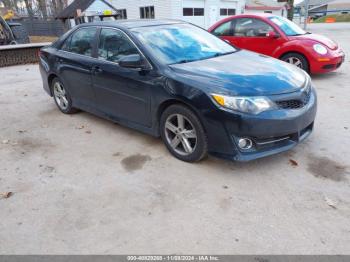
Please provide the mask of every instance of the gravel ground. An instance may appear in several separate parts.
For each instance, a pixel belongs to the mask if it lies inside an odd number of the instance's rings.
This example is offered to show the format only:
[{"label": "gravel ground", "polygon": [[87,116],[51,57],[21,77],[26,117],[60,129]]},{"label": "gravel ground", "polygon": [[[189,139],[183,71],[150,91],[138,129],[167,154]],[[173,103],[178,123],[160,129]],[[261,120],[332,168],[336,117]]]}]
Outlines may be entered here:
[{"label": "gravel ground", "polygon": [[[0,254],[75,254],[204,253],[227,254],[350,254],[350,184],[349,180],[350,164],[350,24],[319,24],[309,26],[309,30],[324,34],[336,40],[343,48],[347,55],[345,64],[334,73],[312,77],[319,95],[319,107],[314,133],[305,142],[289,152],[248,163],[235,163],[210,157],[199,164],[188,164],[177,160],[168,153],[160,140],[112,123],[83,112],[68,117],[57,110],[53,101],[43,90],[37,64],[0,68],[1,85],[0,90],[0,204]],[[5,192],[13,192],[7,199]]]}]

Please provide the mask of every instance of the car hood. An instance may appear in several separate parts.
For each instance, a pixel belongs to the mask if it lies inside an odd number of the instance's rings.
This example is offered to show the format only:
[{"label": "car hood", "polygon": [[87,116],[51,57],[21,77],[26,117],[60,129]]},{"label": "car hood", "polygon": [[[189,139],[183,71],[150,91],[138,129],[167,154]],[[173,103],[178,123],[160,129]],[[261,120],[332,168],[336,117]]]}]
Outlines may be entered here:
[{"label": "car hood", "polygon": [[293,39],[304,40],[309,40],[317,42],[322,44],[326,46],[330,49],[332,50],[336,50],[338,47],[337,43],[327,37],[326,37],[322,35],[314,34],[311,33],[309,34],[294,36],[290,37]]},{"label": "car hood", "polygon": [[303,71],[296,67],[276,59],[252,52],[241,50],[229,55],[225,55],[213,58],[186,63],[170,65],[172,73],[171,77],[186,84],[204,89],[208,92],[215,92],[230,95],[241,95],[252,96],[271,95],[288,93],[296,91],[303,87],[306,80],[306,75]]}]

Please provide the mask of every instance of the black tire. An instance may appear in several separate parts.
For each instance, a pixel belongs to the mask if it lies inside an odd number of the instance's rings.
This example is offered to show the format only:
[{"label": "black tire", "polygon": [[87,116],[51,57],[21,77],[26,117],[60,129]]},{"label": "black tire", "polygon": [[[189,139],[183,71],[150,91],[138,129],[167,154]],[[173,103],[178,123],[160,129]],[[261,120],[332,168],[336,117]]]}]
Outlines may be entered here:
[{"label": "black tire", "polygon": [[290,60],[300,61],[300,65],[297,66],[307,72],[309,72],[309,64],[307,59],[302,55],[298,53],[292,53],[294,52],[283,55],[280,59],[288,63],[294,64],[290,62],[292,61]]},{"label": "black tire", "polygon": [[15,40],[17,44],[25,44],[30,42],[28,34],[23,25],[15,25],[10,27],[13,33]]},{"label": "black tire", "polygon": [[[207,156],[207,150],[208,146],[207,141],[207,137],[203,127],[200,121],[193,111],[187,107],[183,105],[179,104],[174,104],[165,109],[161,116],[160,123],[160,133],[163,141],[170,153],[177,158],[183,161],[188,162],[197,162],[201,160]],[[177,137],[174,133],[169,131],[169,129],[166,130],[166,125],[167,121],[173,117],[176,117],[181,114],[184,118],[186,124],[189,129],[184,128],[183,131],[189,131],[194,130],[193,134],[195,134],[196,138],[186,138],[187,142],[191,140],[191,146],[193,146],[193,150],[191,153],[183,152],[188,155],[177,153],[182,147],[185,152],[184,148],[183,136],[180,140],[178,149],[174,149],[170,144],[169,133],[170,133]],[[177,134],[181,137],[183,135]]]},{"label": "black tire", "polygon": [[[61,112],[65,114],[72,114],[78,112],[78,109],[74,108],[72,105],[72,100],[70,95],[68,91],[64,86],[62,82],[57,77],[53,79],[51,85],[51,92],[56,105]],[[66,106],[61,106],[58,102],[55,95],[55,91],[54,89],[56,84],[58,84],[64,89],[65,93],[65,97],[67,101]]]}]

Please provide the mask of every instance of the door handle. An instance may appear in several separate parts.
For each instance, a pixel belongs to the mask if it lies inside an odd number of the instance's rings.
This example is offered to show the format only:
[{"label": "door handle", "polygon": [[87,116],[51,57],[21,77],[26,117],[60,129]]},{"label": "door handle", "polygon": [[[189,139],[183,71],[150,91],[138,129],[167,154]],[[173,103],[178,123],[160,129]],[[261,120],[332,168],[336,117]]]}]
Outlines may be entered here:
[{"label": "door handle", "polygon": [[98,66],[93,66],[91,70],[92,73],[94,74],[98,74],[103,72],[103,70]]}]

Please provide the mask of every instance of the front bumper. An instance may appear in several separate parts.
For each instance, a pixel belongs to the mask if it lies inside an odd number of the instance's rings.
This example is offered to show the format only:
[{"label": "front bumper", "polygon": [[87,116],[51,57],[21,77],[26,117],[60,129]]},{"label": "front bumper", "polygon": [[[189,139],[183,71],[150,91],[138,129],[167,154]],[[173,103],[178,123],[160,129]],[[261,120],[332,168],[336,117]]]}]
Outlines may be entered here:
[{"label": "front bumper", "polygon": [[319,56],[315,57],[311,63],[310,64],[310,69],[311,73],[325,73],[333,71],[340,67],[344,62],[345,60],[345,55],[343,51],[339,48],[337,50],[333,50],[328,52],[327,55],[321,57]]},{"label": "front bumper", "polygon": [[[312,132],[317,109],[317,97],[314,89],[312,89],[309,101],[303,108],[297,109],[280,109],[263,112],[257,115],[253,115],[223,111],[220,119],[223,126],[224,132],[227,138],[225,143],[219,136],[221,132],[217,128],[214,135],[212,130],[208,135],[210,153],[217,156],[238,161],[248,161],[282,152],[290,149],[307,138]],[[252,140],[253,146],[251,149],[245,150],[239,148],[238,143],[238,138],[248,138]],[[213,135],[215,139],[215,143],[213,143]]]}]

